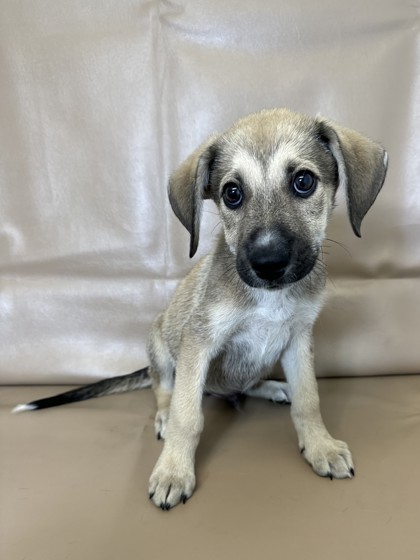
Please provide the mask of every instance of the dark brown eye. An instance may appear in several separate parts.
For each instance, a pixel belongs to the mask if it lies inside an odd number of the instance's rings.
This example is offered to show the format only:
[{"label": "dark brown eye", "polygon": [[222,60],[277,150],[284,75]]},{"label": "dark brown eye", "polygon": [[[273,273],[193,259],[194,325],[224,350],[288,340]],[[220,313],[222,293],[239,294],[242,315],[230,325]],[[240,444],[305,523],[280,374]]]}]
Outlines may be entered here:
[{"label": "dark brown eye", "polygon": [[242,204],[244,196],[243,197],[243,192],[240,186],[235,183],[231,182],[232,183],[227,183],[224,187],[222,198],[226,206],[231,209],[236,209]]},{"label": "dark brown eye", "polygon": [[301,197],[307,197],[311,195],[315,191],[317,184],[317,179],[311,171],[307,170],[301,170],[295,174],[292,185],[295,193]]}]

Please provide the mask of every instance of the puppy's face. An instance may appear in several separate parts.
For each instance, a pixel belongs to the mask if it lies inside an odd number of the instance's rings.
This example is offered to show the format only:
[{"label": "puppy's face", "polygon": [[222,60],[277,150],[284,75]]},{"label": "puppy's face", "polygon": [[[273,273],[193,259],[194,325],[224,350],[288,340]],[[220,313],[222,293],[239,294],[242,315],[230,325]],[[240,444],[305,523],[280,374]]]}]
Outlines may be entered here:
[{"label": "puppy's face", "polygon": [[190,233],[190,256],[194,255],[198,246],[202,202],[204,198],[212,198],[219,209],[227,244],[236,258],[237,271],[245,283],[258,288],[276,289],[301,279],[311,271],[317,261],[338,186],[346,190],[349,218],[354,232],[359,238],[362,220],[376,198],[385,179],[388,157],[383,147],[358,133],[321,118],[312,118],[284,109],[275,109],[250,115],[241,120],[224,134],[210,137],[171,174],[168,188],[170,201],[175,214]]},{"label": "puppy's face", "polygon": [[327,223],[331,212],[338,183],[338,173],[337,164],[322,133],[322,128],[316,120],[288,114],[274,118],[272,113],[268,112],[256,120],[254,115],[240,121],[235,127],[219,138],[210,176],[211,196],[218,206],[228,246],[236,258],[237,271],[244,282],[253,287],[275,289],[301,279],[311,271],[317,260],[325,235]]}]

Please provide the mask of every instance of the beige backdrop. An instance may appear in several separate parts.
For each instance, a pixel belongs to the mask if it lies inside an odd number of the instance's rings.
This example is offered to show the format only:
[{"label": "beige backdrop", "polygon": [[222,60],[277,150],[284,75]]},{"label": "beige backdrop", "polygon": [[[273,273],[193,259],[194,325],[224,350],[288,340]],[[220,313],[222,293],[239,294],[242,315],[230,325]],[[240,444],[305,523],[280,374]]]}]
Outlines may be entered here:
[{"label": "beige backdrop", "polygon": [[[166,195],[166,181],[171,170],[210,133],[227,128],[238,116],[266,107],[285,106],[312,114],[320,113],[381,141],[390,153],[390,168],[385,187],[363,225],[363,240],[355,239],[348,223],[342,197],[328,235],[348,248],[329,243],[330,299],[316,329],[318,375],[358,375],[420,372],[420,346],[418,339],[420,288],[419,94],[418,5],[410,0],[294,1],[221,0],[137,1],[27,1],[1,0],[0,5],[0,377],[1,383],[79,382],[129,371],[146,364],[145,337],[152,318],[167,302],[179,277],[189,268],[187,235],[171,212]],[[217,220],[208,204],[200,253],[208,251],[217,230]]]}]

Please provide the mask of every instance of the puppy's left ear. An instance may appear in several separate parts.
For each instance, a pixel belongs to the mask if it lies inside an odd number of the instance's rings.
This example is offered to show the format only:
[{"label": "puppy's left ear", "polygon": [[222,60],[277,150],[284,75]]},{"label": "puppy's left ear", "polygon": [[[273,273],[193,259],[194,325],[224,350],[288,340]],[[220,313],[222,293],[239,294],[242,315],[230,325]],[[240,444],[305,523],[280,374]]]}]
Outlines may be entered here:
[{"label": "puppy's left ear", "polygon": [[191,154],[172,174],[169,179],[168,192],[171,207],[178,218],[190,234],[190,257],[194,256],[198,246],[202,204],[203,198],[209,198],[210,194],[210,177],[212,165],[216,156],[216,143],[219,136],[212,136]]},{"label": "puppy's left ear", "polygon": [[339,184],[345,187],[347,194],[347,202],[350,221],[354,232],[357,236],[361,237],[360,229],[362,220],[374,202],[385,180],[388,162],[388,155],[382,146],[355,131],[340,126],[330,121],[321,120],[321,139],[329,148],[336,160],[338,166]]}]

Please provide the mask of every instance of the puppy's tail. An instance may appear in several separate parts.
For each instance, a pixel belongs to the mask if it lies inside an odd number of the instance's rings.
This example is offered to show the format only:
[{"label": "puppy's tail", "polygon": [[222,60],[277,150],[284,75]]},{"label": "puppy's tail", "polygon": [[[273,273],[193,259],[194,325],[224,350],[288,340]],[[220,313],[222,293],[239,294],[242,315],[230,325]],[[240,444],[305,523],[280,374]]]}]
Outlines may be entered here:
[{"label": "puppy's tail", "polygon": [[144,388],[151,386],[151,380],[148,374],[148,366],[132,373],[102,380],[88,385],[64,392],[54,396],[36,400],[26,404],[17,405],[11,412],[15,413],[43,409],[86,400],[112,394],[126,392]]}]

